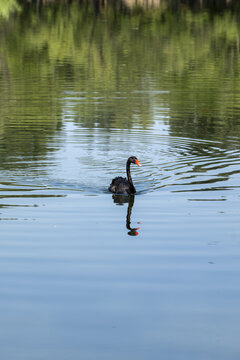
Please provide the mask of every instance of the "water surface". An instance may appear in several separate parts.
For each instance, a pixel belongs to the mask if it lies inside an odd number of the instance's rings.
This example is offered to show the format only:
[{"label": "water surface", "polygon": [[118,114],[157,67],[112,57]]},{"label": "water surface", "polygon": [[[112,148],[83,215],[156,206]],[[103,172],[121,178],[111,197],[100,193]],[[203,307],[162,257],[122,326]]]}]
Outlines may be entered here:
[{"label": "water surface", "polygon": [[[104,8],[96,15],[91,7],[79,6],[74,2],[67,7],[50,4],[37,8],[32,4],[25,4],[0,22],[2,32],[0,66],[0,218],[1,222],[0,259],[1,281],[0,291],[1,319],[0,333],[2,358],[10,360],[85,359],[156,359],[160,353],[163,359],[234,360],[239,358],[239,264],[240,246],[239,203],[240,199],[239,66],[239,21],[233,12],[210,13],[207,9],[193,12],[186,7],[176,13],[164,7],[148,11],[115,12],[114,8]],[[125,174],[125,162],[130,155],[137,156],[143,167],[131,166],[132,175],[137,192],[135,196],[112,196],[107,189],[113,177]]]}]

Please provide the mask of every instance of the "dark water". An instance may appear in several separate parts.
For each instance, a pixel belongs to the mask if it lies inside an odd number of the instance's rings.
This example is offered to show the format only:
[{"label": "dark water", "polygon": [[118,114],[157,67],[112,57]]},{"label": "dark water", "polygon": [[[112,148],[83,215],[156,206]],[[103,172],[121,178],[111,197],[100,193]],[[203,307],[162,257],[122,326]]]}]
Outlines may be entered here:
[{"label": "dark water", "polygon": [[[161,359],[239,360],[240,238],[240,145],[239,20],[235,13],[223,8],[221,12],[193,11],[186,6],[174,11],[164,6],[146,11],[117,10],[111,7],[101,8],[97,14],[91,6],[57,6],[53,4],[38,7],[28,3],[14,1],[8,11],[0,6],[1,21],[0,62],[0,221],[1,230],[0,251],[0,306],[1,310],[0,343],[1,358],[10,360],[85,359]],[[125,163],[129,155],[136,155],[143,166],[131,168],[137,193],[134,197],[114,196],[106,191],[113,177],[125,174]]]}]

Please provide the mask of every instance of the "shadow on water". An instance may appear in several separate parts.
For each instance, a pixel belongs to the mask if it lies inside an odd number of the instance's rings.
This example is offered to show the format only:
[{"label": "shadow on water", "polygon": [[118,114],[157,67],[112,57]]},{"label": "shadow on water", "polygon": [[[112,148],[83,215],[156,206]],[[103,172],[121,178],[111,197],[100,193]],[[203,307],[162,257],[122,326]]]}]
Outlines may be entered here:
[{"label": "shadow on water", "polygon": [[126,227],[129,231],[128,230],[128,235],[133,236],[139,235],[138,231],[136,231],[140,229],[138,228],[140,227],[136,228],[131,227],[131,220],[132,210],[134,203],[135,196],[133,195],[112,195],[113,201],[118,205],[122,205],[126,203],[128,203],[127,213],[126,218]]}]

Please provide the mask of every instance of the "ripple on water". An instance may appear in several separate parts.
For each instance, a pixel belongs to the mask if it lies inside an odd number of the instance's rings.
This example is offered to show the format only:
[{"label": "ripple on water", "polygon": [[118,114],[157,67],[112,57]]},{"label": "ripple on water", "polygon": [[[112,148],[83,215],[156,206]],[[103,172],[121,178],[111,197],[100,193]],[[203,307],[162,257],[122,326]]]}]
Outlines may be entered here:
[{"label": "ripple on water", "polygon": [[[172,136],[166,133],[162,134],[158,126],[158,131],[135,129],[90,129],[67,123],[57,138],[49,139],[49,146],[51,153],[35,162],[30,162],[28,168],[24,167],[22,171],[18,168],[16,174],[11,174],[12,182],[4,181],[4,171],[2,174],[3,178],[2,185],[2,197],[6,190],[13,195],[15,191],[23,197],[27,190],[38,196],[53,196],[65,194],[72,191],[78,191],[87,195],[95,195],[106,193],[112,178],[116,176],[125,176],[125,166],[127,158],[131,155],[136,155],[143,166],[139,167],[131,166],[132,175],[138,194],[153,192],[157,195],[163,189],[173,192],[202,192],[220,190],[231,190],[239,186],[235,176],[239,174],[240,156],[238,145],[229,141],[229,145],[218,142]],[[17,180],[18,187],[14,186]],[[7,171],[6,178],[10,175]],[[38,177],[36,182],[36,172]]]}]

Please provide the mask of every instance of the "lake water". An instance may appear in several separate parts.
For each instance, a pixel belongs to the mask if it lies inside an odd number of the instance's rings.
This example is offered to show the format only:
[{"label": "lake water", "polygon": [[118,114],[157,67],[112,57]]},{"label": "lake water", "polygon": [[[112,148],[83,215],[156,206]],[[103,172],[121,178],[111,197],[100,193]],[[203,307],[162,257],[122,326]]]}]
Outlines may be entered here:
[{"label": "lake water", "polygon": [[[28,3],[13,1],[11,9],[0,8],[1,41],[0,46],[0,220],[1,229],[0,252],[0,306],[1,310],[0,343],[0,358],[10,360],[86,359],[93,360],[145,360],[150,359],[187,360],[238,360],[240,353],[239,336],[240,262],[240,80],[239,41],[240,29],[238,17],[227,9],[215,14],[206,9],[194,12],[186,6],[174,11],[166,7],[137,11],[107,7],[94,14],[91,6],[48,4],[39,7]],[[114,196],[107,191],[112,178],[119,175],[125,176],[126,159],[132,155],[137,156],[143,167],[131,166],[132,176],[137,192],[135,196]]]}]

